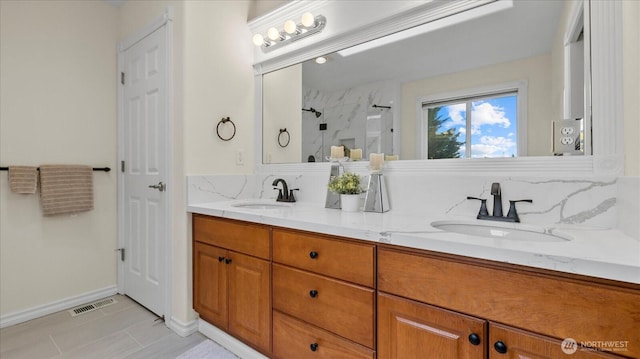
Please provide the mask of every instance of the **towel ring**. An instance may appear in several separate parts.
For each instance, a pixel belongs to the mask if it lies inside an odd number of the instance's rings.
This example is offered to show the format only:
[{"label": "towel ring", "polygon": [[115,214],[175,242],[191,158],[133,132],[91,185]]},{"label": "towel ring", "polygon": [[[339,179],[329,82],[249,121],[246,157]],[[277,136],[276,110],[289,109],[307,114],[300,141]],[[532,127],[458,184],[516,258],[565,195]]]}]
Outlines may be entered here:
[{"label": "towel ring", "polygon": [[[236,133],[236,126],[233,121],[230,120],[230,117],[224,117],[219,121],[217,125],[216,130],[217,135],[221,140],[226,141],[233,139]],[[220,128],[221,124],[224,124],[228,122],[229,122],[231,123],[233,127],[233,131],[232,135],[228,138],[223,138],[220,133]]]},{"label": "towel ring", "polygon": [[[279,146],[283,148],[287,147],[290,142],[290,135],[286,128],[279,130],[278,141]],[[286,141],[283,140],[284,136],[285,138],[284,134],[286,134]]]}]

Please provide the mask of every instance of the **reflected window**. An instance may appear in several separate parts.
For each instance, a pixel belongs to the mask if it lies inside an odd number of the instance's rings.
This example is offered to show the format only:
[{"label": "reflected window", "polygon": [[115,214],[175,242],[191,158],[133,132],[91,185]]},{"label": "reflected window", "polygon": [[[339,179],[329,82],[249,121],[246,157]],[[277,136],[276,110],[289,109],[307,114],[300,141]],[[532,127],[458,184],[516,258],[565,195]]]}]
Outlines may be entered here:
[{"label": "reflected window", "polygon": [[431,159],[454,158],[484,158],[515,157],[519,156],[518,145],[518,132],[519,94],[517,89],[510,90],[474,96],[468,96],[431,101],[422,103],[422,158]]}]

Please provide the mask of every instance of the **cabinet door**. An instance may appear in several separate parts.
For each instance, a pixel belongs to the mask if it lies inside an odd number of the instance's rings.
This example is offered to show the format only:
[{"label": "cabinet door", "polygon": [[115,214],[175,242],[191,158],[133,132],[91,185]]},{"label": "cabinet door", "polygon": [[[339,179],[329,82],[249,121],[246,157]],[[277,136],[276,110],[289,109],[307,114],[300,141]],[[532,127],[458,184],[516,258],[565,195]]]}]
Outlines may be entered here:
[{"label": "cabinet door", "polygon": [[227,307],[227,288],[228,284],[227,279],[227,267],[224,260],[227,255],[227,251],[217,247],[196,242],[194,242],[193,267],[194,282],[193,291],[193,297],[194,309],[203,319],[220,328],[226,329],[228,324]]},{"label": "cabinet door", "polygon": [[[596,351],[589,349],[581,348],[579,342],[576,346],[572,343],[564,344],[559,340],[510,327],[490,322],[489,329],[490,336],[489,345],[490,358],[501,359],[553,359],[560,358],[583,359],[594,359],[598,358],[621,359],[618,356]],[[619,354],[626,355],[626,351],[620,351]]]},{"label": "cabinet door", "polygon": [[486,322],[480,319],[460,314],[417,302],[381,293],[378,297],[378,359],[400,359],[423,358],[456,359],[486,358]]},{"label": "cabinet door", "polygon": [[228,267],[229,273],[229,331],[264,352],[271,352],[271,313],[270,290],[271,286],[270,271],[270,262],[230,251]]}]

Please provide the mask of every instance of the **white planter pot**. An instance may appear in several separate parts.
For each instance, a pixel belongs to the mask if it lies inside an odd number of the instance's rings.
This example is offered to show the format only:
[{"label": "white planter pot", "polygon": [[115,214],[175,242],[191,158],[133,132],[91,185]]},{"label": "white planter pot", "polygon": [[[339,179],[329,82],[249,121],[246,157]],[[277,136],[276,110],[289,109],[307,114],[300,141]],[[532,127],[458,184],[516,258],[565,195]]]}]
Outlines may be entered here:
[{"label": "white planter pot", "polygon": [[358,212],[360,209],[360,195],[345,194],[341,194],[340,197],[341,203],[341,207],[342,211],[349,212]]}]

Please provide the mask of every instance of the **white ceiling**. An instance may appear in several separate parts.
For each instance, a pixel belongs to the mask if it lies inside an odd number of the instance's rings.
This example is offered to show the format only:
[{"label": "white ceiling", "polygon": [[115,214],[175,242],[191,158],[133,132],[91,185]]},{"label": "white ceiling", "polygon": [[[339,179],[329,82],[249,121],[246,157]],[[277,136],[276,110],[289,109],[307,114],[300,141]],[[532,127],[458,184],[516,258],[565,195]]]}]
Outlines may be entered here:
[{"label": "white ceiling", "polygon": [[330,61],[320,66],[311,61],[303,64],[303,84],[324,91],[331,91],[376,82],[393,80],[403,82],[456,72],[486,65],[516,60],[550,52],[565,2],[557,0],[516,0],[512,8],[469,21],[430,32],[397,42],[345,57],[334,53],[329,55]]}]

